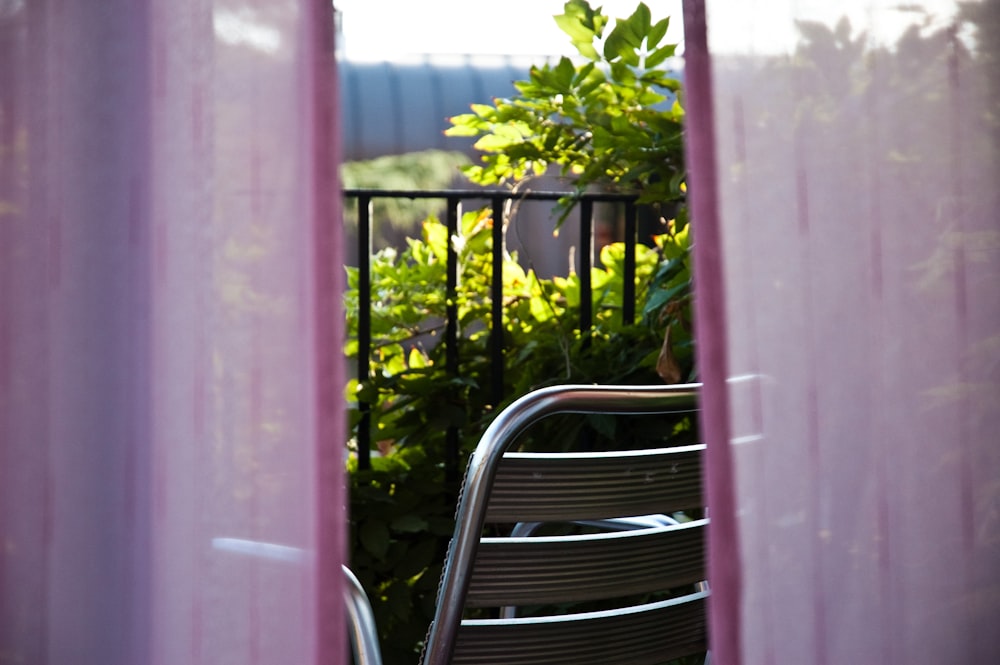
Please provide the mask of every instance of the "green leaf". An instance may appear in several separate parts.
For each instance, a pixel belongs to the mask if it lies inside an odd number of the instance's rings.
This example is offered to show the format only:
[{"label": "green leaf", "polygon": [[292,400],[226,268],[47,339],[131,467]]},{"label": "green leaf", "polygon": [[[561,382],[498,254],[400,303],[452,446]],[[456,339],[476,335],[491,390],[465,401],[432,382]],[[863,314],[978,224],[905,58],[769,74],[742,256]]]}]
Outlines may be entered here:
[{"label": "green leaf", "polygon": [[651,15],[648,6],[644,3],[640,3],[628,22],[637,39],[635,46],[638,47],[641,42],[642,38],[649,34],[651,25]]},{"label": "green leaf", "polygon": [[[602,34],[603,28],[606,23],[607,19],[601,12],[599,7],[596,11],[590,7],[589,3],[584,0],[570,0],[564,5],[565,13],[563,16],[570,17],[592,35],[598,37]],[[583,33],[573,33],[577,35],[566,33],[575,39],[584,39]],[[559,22],[559,17],[556,17],[557,23]],[[575,28],[569,28],[575,30]]]},{"label": "green leaf", "polygon": [[663,290],[663,296],[669,301],[686,294],[690,291],[691,285],[690,280],[686,279],[680,283],[673,286],[673,287]]},{"label": "green leaf", "polygon": [[560,60],[554,72],[555,76],[555,82],[559,90],[565,93],[569,93],[576,70],[571,60],[564,55]]},{"label": "green leaf", "polygon": [[683,119],[685,115],[685,111],[681,105],[679,100],[675,100],[672,106],[671,111],[672,118],[671,119],[679,123]]},{"label": "green leaf", "polygon": [[670,20],[669,16],[659,21],[650,28],[647,35],[647,48],[657,48],[660,42],[665,36],[669,26]]},{"label": "green leaf", "polygon": [[470,105],[474,115],[473,118],[480,119],[480,118],[487,119],[491,118],[495,113],[495,107],[483,104],[477,104],[475,103]]},{"label": "green leaf", "polygon": [[415,347],[410,350],[407,362],[407,365],[411,368],[423,368],[429,366],[429,360],[421,350]]},{"label": "green leaf", "polygon": [[658,66],[666,60],[674,55],[676,49],[676,45],[667,45],[653,51],[653,52],[646,56],[645,67],[649,68],[653,68]]},{"label": "green leaf", "polygon": [[360,537],[363,547],[372,555],[379,560],[384,558],[388,550],[390,542],[390,535],[389,530],[384,522],[373,520],[368,520],[362,526],[360,532]]},{"label": "green leaf", "polygon": [[569,36],[574,43],[591,43],[595,36],[594,30],[584,25],[578,16],[567,14],[553,16],[557,25],[565,34]]},{"label": "green leaf", "polygon": [[572,84],[578,86],[588,78],[595,69],[595,63],[589,62],[578,68],[577,69]]},{"label": "green leaf", "polygon": [[649,11],[646,5],[640,4],[632,15],[627,19],[617,21],[613,30],[613,33],[617,32],[623,43],[632,49],[637,49],[641,47],[642,42],[649,27]]},{"label": "green leaf", "polygon": [[623,54],[630,50],[623,30],[618,27],[622,24],[617,24],[605,41],[603,51],[605,59],[612,62],[621,58]]},{"label": "green leaf", "polygon": [[[626,62],[620,60],[611,63],[611,68],[612,76],[621,84],[629,87],[634,86],[637,80],[635,74],[631,69]],[[618,92],[621,96],[635,95],[634,91],[626,89],[619,89]]]},{"label": "green leaf", "polygon": [[481,132],[480,128],[470,123],[461,122],[460,117],[456,116],[449,119],[449,120],[453,125],[444,131],[445,136],[467,137],[476,136]]},{"label": "green leaf", "polygon": [[478,140],[473,147],[478,150],[487,152],[500,151],[505,150],[511,143],[511,139],[493,134],[487,134]]},{"label": "green leaf", "polygon": [[438,261],[445,262],[447,258],[448,239],[447,228],[444,224],[429,219],[423,226],[424,239]]},{"label": "green leaf", "polygon": [[390,530],[409,533],[420,532],[426,530],[428,526],[427,521],[420,516],[412,513],[408,513],[400,516],[392,520],[390,524]]}]

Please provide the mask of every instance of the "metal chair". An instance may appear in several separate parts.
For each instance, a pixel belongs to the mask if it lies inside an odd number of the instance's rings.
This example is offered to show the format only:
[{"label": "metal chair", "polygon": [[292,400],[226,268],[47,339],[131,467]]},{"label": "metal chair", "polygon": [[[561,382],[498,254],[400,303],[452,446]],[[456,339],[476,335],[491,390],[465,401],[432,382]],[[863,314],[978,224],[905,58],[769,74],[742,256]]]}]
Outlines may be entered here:
[{"label": "metal chair", "polygon": [[[702,445],[627,452],[542,454],[505,452],[532,423],[554,413],[656,414],[697,410],[698,385],[673,386],[562,386],[539,390],[517,400],[495,419],[471,457],[456,517],[456,529],[444,567],[435,615],[425,648],[422,665],[515,663],[618,664],[638,665],[660,663],[706,651],[706,591],[694,587],[705,580],[704,547],[705,520],[565,536],[481,537],[485,523],[602,521],[704,508],[701,487]],[[576,604],[668,591],[676,594],[654,602],[627,601],[615,608],[510,618],[462,619],[466,608]]]}]

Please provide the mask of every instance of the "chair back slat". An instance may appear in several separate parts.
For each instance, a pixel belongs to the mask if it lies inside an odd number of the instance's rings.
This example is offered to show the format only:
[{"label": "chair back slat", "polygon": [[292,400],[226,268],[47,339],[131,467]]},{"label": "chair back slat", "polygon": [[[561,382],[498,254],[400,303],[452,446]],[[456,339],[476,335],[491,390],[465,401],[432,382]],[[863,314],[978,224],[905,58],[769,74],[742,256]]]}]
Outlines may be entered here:
[{"label": "chair back slat", "polygon": [[486,522],[549,521],[567,521],[675,512],[703,508],[702,473],[703,444],[681,447],[618,453],[581,453],[575,454],[507,453],[499,466],[486,511]]},{"label": "chair back slat", "polygon": [[706,592],[699,592],[679,598],[620,610],[580,614],[569,617],[547,617],[535,619],[479,620],[465,620],[459,633],[451,662],[455,665],[507,665],[511,663],[522,665],[653,665],[706,651]]},{"label": "chair back slat", "polygon": [[484,538],[480,543],[466,599],[466,607],[526,606],[616,598],[667,590],[701,582],[705,579],[704,538],[707,519],[683,524],[631,531],[560,537]]},{"label": "chair back slat", "polygon": [[[665,516],[704,508],[702,485],[702,445],[635,451],[564,453],[508,452],[514,441],[534,422],[554,413],[638,415],[694,412],[697,408],[698,384],[671,386],[561,386],[538,390],[515,401],[491,423],[470,460],[456,517],[456,528],[442,572],[435,615],[426,644],[422,665],[477,664],[653,665],[706,651],[705,590],[695,590],[705,579],[705,519],[678,524]],[[556,530],[571,526],[571,535],[482,537],[485,524],[529,526],[532,534],[537,523],[560,523]],[[464,611],[500,607],[503,619],[462,618]],[[530,612],[547,614],[543,616],[522,616]],[[621,519],[650,516],[642,521]]]}]

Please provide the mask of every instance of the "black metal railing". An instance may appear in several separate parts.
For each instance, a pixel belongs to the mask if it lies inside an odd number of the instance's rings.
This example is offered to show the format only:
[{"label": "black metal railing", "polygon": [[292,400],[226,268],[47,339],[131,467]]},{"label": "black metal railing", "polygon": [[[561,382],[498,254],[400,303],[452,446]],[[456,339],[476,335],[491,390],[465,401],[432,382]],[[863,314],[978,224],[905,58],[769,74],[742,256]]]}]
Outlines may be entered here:
[{"label": "black metal railing", "polygon": [[[518,193],[502,190],[444,190],[422,191],[361,189],[344,189],[345,199],[356,201],[358,225],[358,341],[357,372],[359,379],[369,375],[372,349],[371,316],[372,201],[376,199],[440,199],[446,205],[445,221],[449,239],[458,234],[462,201],[480,201],[492,207],[493,220],[503,220],[508,201],[555,201],[566,196],[567,192],[532,192]],[[622,317],[625,324],[634,322],[636,314],[636,254],[638,218],[635,195],[607,193],[586,193],[578,202],[579,244],[575,253],[581,285],[579,329],[583,333],[593,327],[591,269],[594,262],[594,203],[618,203],[624,206],[623,222],[625,255]],[[503,294],[502,264],[505,250],[504,225],[496,222],[492,227],[492,253],[491,312],[489,348],[492,381],[490,389],[494,405],[504,400]],[[446,372],[455,378],[459,372],[459,347],[458,314],[455,296],[458,284],[458,256],[449,242],[446,271],[446,295],[447,303],[444,339]],[[357,439],[359,469],[370,468],[371,422],[371,404],[360,401],[358,407],[361,415]],[[456,477],[459,455],[459,433],[455,427],[446,432],[446,467],[449,476]]]}]

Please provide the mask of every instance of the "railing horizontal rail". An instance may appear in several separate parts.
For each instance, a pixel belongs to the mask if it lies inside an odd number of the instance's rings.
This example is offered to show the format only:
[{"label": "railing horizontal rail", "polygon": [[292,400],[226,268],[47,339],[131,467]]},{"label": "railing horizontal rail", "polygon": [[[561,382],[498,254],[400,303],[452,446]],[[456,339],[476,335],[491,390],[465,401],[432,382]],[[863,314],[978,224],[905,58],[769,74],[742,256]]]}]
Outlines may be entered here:
[{"label": "railing horizontal rail", "polygon": [[[488,200],[498,197],[508,200],[545,200],[554,201],[562,198],[574,196],[572,192],[546,191],[534,191],[516,192],[500,189],[477,189],[473,190],[453,189],[425,190],[408,190],[361,188],[346,188],[342,191],[345,197],[353,198],[364,196],[375,198],[443,199],[454,198],[465,200]],[[634,202],[637,198],[636,194],[608,192],[588,192],[578,195],[579,200],[588,200],[596,202]]]}]

